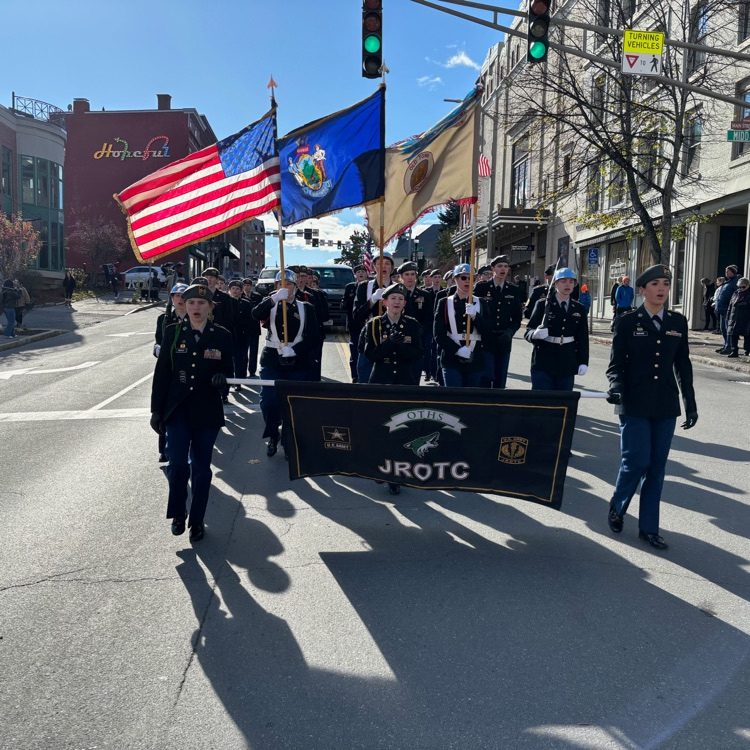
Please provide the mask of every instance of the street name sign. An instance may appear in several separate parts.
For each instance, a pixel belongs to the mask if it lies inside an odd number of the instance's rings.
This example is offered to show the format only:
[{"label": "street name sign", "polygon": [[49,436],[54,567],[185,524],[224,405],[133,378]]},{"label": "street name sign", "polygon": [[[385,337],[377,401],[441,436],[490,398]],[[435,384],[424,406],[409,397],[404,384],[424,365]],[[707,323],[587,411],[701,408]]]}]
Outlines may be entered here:
[{"label": "street name sign", "polygon": [[727,142],[750,142],[750,130],[731,130],[727,131]]},{"label": "street name sign", "polygon": [[664,34],[659,32],[635,30],[624,30],[621,69],[624,74],[659,76],[662,71],[662,63],[661,58],[663,53],[664,39]]}]

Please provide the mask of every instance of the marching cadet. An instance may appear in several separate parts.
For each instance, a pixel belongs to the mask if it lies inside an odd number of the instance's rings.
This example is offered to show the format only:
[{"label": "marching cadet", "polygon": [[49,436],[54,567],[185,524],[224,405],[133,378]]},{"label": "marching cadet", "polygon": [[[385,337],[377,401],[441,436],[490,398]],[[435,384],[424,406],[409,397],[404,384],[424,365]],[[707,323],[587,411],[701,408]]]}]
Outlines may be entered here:
[{"label": "marching cadet", "polygon": [[[355,325],[364,331],[367,321],[373,316],[378,314],[378,303],[382,297],[384,289],[390,285],[390,279],[393,269],[393,260],[390,253],[384,252],[382,256],[382,271],[381,267],[381,255],[377,255],[374,260],[375,277],[367,281],[360,282],[357,287],[357,292],[355,297],[353,318]],[[361,333],[358,342],[359,354],[357,364],[357,378],[359,383],[368,383],[373,363],[369,361],[364,353],[364,346]]]},{"label": "marching cadet", "polygon": [[330,315],[327,297],[324,292],[313,288],[311,284],[314,277],[310,270],[305,266],[293,266],[289,268],[297,275],[297,285],[296,298],[302,301],[310,303],[314,308],[318,327],[318,344],[313,356],[312,380],[320,381],[321,375],[322,352],[326,333],[325,322],[330,319]]},{"label": "marching cadet", "polygon": [[531,374],[532,390],[573,390],[575,375],[584,376],[588,370],[589,346],[586,308],[570,296],[576,284],[576,275],[570,268],[560,268],[554,274],[552,281],[552,292],[547,299],[539,299],[536,303],[525,333],[525,339],[534,345],[531,362]]},{"label": "marching cadet", "polygon": [[[276,275],[276,290],[254,308],[251,315],[261,322],[268,333],[260,359],[261,380],[284,380],[309,381],[313,379],[314,369],[314,357],[318,342],[318,323],[313,305],[296,297],[297,279],[295,272],[285,268],[285,284],[280,270]],[[268,438],[266,454],[270,457],[274,456],[278,449],[281,420],[281,408],[275,386],[262,386],[260,404],[265,423],[263,438]],[[284,344],[284,315],[281,305],[286,305],[287,343]]]},{"label": "marching cadet", "polygon": [[[235,317],[233,358],[234,364],[234,377],[240,379],[247,379],[248,367],[248,356],[251,331],[258,323],[252,316],[253,305],[242,294],[242,282],[238,280],[232,280],[228,286],[229,293],[236,305],[234,312]],[[235,385],[235,390],[241,390],[241,385]]]},{"label": "marching cadet", "polygon": [[[420,325],[423,337],[422,346],[422,352],[431,348],[433,320],[433,310],[434,300],[432,296],[417,286],[418,278],[418,268],[415,262],[405,262],[398,267],[398,271],[401,277],[401,283],[406,292],[406,300],[404,314],[417,320]],[[415,372],[416,381],[418,385],[423,369],[424,353],[422,359],[413,361]]]},{"label": "marching cadet", "polygon": [[547,267],[544,272],[545,280],[545,285],[539,285],[533,288],[527,304],[524,310],[524,316],[526,319],[530,318],[538,300],[546,298],[549,292],[549,286],[556,269],[555,265],[553,264]]},{"label": "marching cadet", "polygon": [[[167,306],[167,310],[158,316],[155,334],[155,342],[153,350],[154,356],[158,358],[164,334],[168,326],[173,324],[182,323],[187,314],[184,302],[182,298],[182,293],[188,288],[188,284],[176,284],[171,288],[170,295],[170,303],[172,304]],[[166,450],[166,436],[164,432],[160,432],[158,438],[159,462],[163,463],[167,462]]]},{"label": "marching cadet", "polygon": [[[414,363],[421,363],[422,355],[422,329],[417,320],[405,314],[407,291],[402,284],[394,284],[383,290],[382,297],[386,311],[382,316],[374,317],[369,320],[365,329],[364,353],[373,364],[369,382],[380,384],[419,385],[419,371],[415,371]],[[400,494],[400,486],[395,483],[388,483],[390,494],[395,495]]]},{"label": "marching cadet", "polygon": [[[461,263],[454,269],[452,278],[456,285],[455,292],[439,300],[434,319],[434,336],[440,350],[440,362],[442,370],[443,385],[447,387],[479,387],[485,364],[482,340],[483,336],[491,334],[492,322],[488,314],[488,310],[477,298],[469,303],[470,283],[470,265]],[[467,319],[472,320],[468,346],[466,342]]]},{"label": "marching cadet", "polygon": [[358,344],[358,339],[362,325],[357,326],[354,321],[354,305],[358,284],[363,281],[367,281],[367,272],[364,265],[359,265],[352,268],[355,276],[355,281],[348,283],[345,287],[342,303],[342,307],[346,315],[347,325],[347,330],[349,333],[349,343],[350,359],[349,361],[352,383],[358,383],[357,370]]},{"label": "marching cadet", "polygon": [[233,374],[232,337],[228,330],[208,320],[213,307],[211,290],[202,285],[191,285],[181,294],[187,310],[187,320],[168,327],[164,335],[154,374],[151,398],[151,427],[159,433],[166,432],[166,451],[169,462],[166,470],[169,486],[167,517],[172,519],[172,534],[177,535],[184,533],[187,513],[188,482],[191,488],[190,540],[194,542],[204,537],[204,518],[212,479],[211,460],[213,448],[220,429],[225,423],[220,392],[227,386],[226,378]]},{"label": "marching cadet", "polygon": [[494,258],[491,262],[491,279],[477,282],[474,291],[475,296],[487,301],[492,322],[492,332],[483,339],[487,368],[482,384],[487,387],[498,389],[506,388],[513,336],[520,327],[522,319],[522,302],[518,288],[509,282],[510,261],[508,256],[502,255]]},{"label": "marching cadet", "polygon": [[[235,304],[229,294],[223,290],[224,279],[216,268],[208,268],[203,271],[203,276],[212,294],[214,307],[212,313],[213,322],[225,328],[234,336],[234,316]],[[228,396],[229,390],[228,387],[222,393],[222,397],[223,403],[228,403]]]},{"label": "marching cadet", "polygon": [[[422,368],[424,375],[425,382],[429,382],[433,380],[435,376],[435,367],[433,363],[433,350],[434,346],[433,331],[433,327],[435,304],[435,300],[437,289],[433,287],[433,270],[427,270],[422,273],[422,282],[423,280],[422,292],[426,295],[427,299],[428,308],[430,312],[430,321],[429,325],[423,325],[423,330],[424,350]],[[439,288],[439,281],[435,280],[435,286]]]},{"label": "marching cadet", "polygon": [[[259,340],[261,332],[260,322],[254,319],[251,314],[251,322],[249,330],[248,363],[248,371],[249,377],[255,377],[258,363]],[[251,310],[263,300],[263,295],[253,289],[253,282],[252,278],[248,277],[242,280],[242,297],[248,301]]]},{"label": "marching cadet", "polygon": [[677,418],[680,414],[679,391],[682,397],[687,419],[680,426],[686,430],[695,426],[698,417],[689,352],[687,319],[679,313],[663,308],[669,297],[671,274],[669,266],[659,264],[646,269],[634,282],[644,300],[641,306],[616,318],[610,361],[607,373],[609,381],[608,402],[615,404],[619,416],[621,443],[621,463],[609,509],[608,522],[612,532],[620,534],[629,504],[640,484],[639,537],[659,551],[669,547],[659,533],[659,511],[666,466]]}]

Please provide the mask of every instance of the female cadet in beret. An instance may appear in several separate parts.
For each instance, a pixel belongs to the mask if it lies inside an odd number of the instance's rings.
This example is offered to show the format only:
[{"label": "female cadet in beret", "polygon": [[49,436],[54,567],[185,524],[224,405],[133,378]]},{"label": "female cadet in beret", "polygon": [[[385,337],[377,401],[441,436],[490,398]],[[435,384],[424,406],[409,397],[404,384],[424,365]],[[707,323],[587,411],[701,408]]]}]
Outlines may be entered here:
[{"label": "female cadet in beret", "polygon": [[184,534],[187,514],[188,481],[192,492],[189,523],[191,541],[198,541],[204,537],[204,519],[212,477],[211,462],[213,448],[220,429],[224,424],[221,390],[227,387],[227,378],[233,375],[232,336],[228,330],[208,320],[213,307],[212,294],[208,286],[193,284],[182,293],[188,319],[167,327],[163,337],[153,379],[151,401],[151,427],[159,433],[166,431],[167,439],[166,453],[169,462],[166,470],[169,486],[167,517],[172,519],[172,534]]},{"label": "female cadet in beret", "polygon": [[677,419],[680,414],[679,390],[681,391],[686,414],[682,429],[690,429],[697,423],[698,415],[693,386],[692,366],[689,357],[687,319],[679,313],[665,309],[670,289],[671,272],[668,266],[656,265],[645,270],[635,281],[644,300],[641,306],[616,318],[610,362],[607,372],[610,386],[608,401],[616,405],[616,412],[619,416],[622,459],[608,515],[609,528],[615,533],[622,532],[624,515],[633,496],[640,484],[639,537],[656,549],[664,550],[669,546],[659,534],[659,509],[666,464]]}]

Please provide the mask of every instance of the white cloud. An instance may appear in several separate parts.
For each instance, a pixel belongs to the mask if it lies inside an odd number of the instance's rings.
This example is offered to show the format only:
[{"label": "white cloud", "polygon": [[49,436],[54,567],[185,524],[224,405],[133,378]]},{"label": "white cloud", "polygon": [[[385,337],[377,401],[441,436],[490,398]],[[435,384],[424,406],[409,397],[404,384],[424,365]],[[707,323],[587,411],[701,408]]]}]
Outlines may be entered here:
[{"label": "white cloud", "polygon": [[[327,216],[320,219],[304,221],[286,229],[286,237],[283,248],[299,251],[304,250],[340,255],[340,251],[337,245],[338,241],[348,242],[353,231],[365,231],[364,218],[366,214],[364,207],[353,211],[348,211],[338,215]],[[296,232],[306,228],[318,229],[320,245],[318,249],[306,244],[303,236],[297,236]],[[278,230],[278,224],[273,215],[263,216],[267,230]],[[266,240],[267,245],[272,244],[273,248],[277,245],[279,239],[269,236]],[[349,219],[360,216],[363,220],[359,222],[343,222],[343,218]],[[266,253],[267,257],[278,258],[278,252],[270,254]],[[328,241],[333,242],[332,246],[328,246]]]},{"label": "white cloud", "polygon": [[481,70],[481,66],[469,57],[464,50],[462,50],[452,55],[446,62],[441,62],[428,57],[425,58],[426,61],[444,68],[449,69],[463,66],[471,68],[478,71]]},{"label": "white cloud", "polygon": [[433,91],[439,86],[443,85],[442,79],[438,76],[433,77],[429,76],[423,76],[419,78],[418,77],[417,82],[420,87],[426,87],[429,91]]}]

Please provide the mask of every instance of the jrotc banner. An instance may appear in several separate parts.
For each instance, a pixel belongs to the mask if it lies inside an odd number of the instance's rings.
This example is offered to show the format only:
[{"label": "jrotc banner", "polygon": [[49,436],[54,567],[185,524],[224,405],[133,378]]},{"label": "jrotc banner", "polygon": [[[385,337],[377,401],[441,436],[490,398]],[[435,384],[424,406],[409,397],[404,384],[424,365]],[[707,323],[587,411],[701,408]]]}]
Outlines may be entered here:
[{"label": "jrotc banner", "polygon": [[356,385],[278,381],[276,385],[282,402],[291,480],[309,476],[340,474],[396,483],[416,488],[489,492],[539,503],[559,510],[561,502],[580,393],[448,388],[435,389],[413,386]]}]

